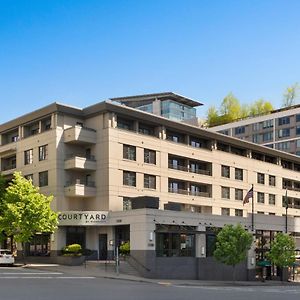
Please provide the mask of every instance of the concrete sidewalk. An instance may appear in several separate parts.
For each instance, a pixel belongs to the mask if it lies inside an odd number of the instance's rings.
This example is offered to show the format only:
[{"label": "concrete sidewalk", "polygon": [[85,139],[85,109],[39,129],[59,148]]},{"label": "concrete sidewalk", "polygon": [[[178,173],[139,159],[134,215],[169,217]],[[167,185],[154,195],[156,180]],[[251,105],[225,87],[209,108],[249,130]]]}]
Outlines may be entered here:
[{"label": "concrete sidewalk", "polygon": [[300,282],[292,282],[270,281],[238,281],[234,282],[230,281],[214,281],[192,280],[185,280],[163,279],[152,279],[141,277],[124,274],[117,274],[114,264],[110,263],[106,265],[104,262],[94,261],[89,261],[85,264],[80,266],[68,266],[52,264],[29,264],[22,267],[27,268],[40,270],[60,272],[67,274],[71,276],[86,276],[98,278],[103,278],[120,280],[124,280],[150,283],[155,284],[168,285],[197,286],[299,286],[300,289]]}]

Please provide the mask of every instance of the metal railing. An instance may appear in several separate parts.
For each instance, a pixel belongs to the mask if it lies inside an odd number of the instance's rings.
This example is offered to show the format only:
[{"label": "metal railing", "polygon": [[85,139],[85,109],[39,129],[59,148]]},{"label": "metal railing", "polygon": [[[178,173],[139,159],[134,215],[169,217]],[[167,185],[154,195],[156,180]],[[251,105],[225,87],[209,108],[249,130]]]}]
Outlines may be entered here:
[{"label": "metal railing", "polygon": [[185,189],[170,188],[168,189],[169,193],[173,193],[187,195],[194,196],[198,196],[202,197],[211,198],[212,196],[210,192],[207,192],[193,191]]}]

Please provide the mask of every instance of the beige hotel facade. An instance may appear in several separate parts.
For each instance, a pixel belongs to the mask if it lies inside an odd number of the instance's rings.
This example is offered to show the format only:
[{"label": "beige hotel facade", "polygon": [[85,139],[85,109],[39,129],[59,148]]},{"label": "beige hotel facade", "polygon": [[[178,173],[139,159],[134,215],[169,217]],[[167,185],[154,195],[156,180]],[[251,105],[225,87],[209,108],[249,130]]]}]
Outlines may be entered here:
[{"label": "beige hotel facade", "polygon": [[[276,232],[286,230],[284,202],[287,188],[288,212],[287,231],[294,236],[300,249],[300,161],[299,157],[170,119],[137,109],[116,101],[108,100],[83,109],[55,103],[0,125],[0,153],[1,173],[9,179],[15,171],[19,171],[44,193],[55,196],[51,207],[60,213],[58,230],[52,235],[46,233],[36,236],[26,248],[27,255],[54,258],[64,245],[76,242],[93,251],[92,259],[112,259],[115,246],[130,240],[131,252],[130,264],[146,277],[205,279],[226,279],[231,277],[231,272],[215,261],[212,256],[216,232],[226,224],[240,224],[253,233],[254,241],[246,262],[239,265],[239,279],[255,279],[256,262],[264,258],[265,253]],[[149,95],[146,102],[157,101],[164,102],[171,98],[173,102],[190,106],[195,104],[187,98],[171,93]],[[254,225],[251,216],[251,201],[243,206],[243,199],[253,184],[254,188]],[[144,96],[133,96],[134,100],[145,101]]]}]

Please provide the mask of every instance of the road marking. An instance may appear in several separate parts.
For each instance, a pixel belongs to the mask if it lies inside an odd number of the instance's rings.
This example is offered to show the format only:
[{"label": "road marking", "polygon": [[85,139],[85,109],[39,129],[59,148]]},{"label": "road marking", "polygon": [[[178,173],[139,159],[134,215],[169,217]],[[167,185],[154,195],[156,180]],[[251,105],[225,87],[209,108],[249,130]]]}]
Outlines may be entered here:
[{"label": "road marking", "polygon": [[28,276],[24,277],[20,276],[0,276],[0,279],[94,279],[97,277],[87,276],[77,276],[79,277],[71,276],[56,276],[58,277],[50,276],[45,276],[41,277],[33,276]]},{"label": "road marking", "polygon": [[30,272],[32,273],[28,272],[0,272],[0,278],[2,274],[5,275],[45,275],[43,274],[48,275],[61,275],[64,273],[58,272]]}]

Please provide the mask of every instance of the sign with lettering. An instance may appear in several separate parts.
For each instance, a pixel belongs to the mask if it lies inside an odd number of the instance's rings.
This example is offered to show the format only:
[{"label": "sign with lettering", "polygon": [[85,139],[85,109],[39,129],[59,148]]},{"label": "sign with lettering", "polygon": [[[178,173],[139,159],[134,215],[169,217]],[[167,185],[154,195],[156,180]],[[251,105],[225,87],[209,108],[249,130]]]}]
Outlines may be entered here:
[{"label": "sign with lettering", "polygon": [[108,218],[108,212],[106,211],[67,211],[63,212],[60,212],[58,216],[59,226],[94,226],[101,225],[106,223]]}]

